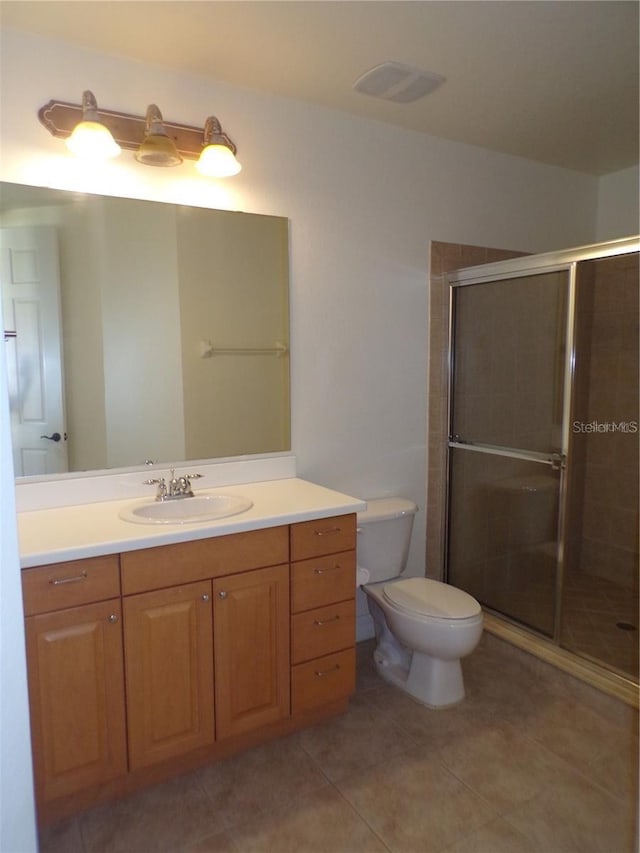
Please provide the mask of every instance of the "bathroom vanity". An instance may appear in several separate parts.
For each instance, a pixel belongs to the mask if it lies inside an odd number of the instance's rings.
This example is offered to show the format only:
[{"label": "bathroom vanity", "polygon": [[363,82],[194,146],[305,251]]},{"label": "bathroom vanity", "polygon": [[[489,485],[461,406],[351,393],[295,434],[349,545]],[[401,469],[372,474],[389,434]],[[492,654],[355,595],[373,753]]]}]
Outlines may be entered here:
[{"label": "bathroom vanity", "polygon": [[355,569],[356,512],[363,503],[297,479],[241,486],[255,504],[246,514],[208,524],[163,526],[159,530],[118,520],[119,501],[19,514],[34,769],[39,819],[41,824],[315,723],[344,711],[355,684]]}]

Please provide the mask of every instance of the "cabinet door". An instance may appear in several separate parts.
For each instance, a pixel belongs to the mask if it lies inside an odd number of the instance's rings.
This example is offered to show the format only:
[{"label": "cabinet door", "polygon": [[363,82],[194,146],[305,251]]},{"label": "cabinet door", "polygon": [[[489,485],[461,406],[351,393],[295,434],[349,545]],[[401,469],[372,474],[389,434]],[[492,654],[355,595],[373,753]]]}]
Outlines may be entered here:
[{"label": "cabinet door", "polygon": [[216,728],[217,739],[238,735],[290,716],[289,635],[289,573],[287,564],[215,579],[213,583],[214,603]]},{"label": "cabinet door", "polygon": [[33,755],[37,797],[40,802],[47,802],[117,777],[126,772],[125,711],[120,600],[116,599],[26,618],[26,635]]},{"label": "cabinet door", "polygon": [[194,583],[124,598],[124,622],[129,752],[130,769],[135,769],[171,758],[212,742],[214,738],[211,581]]}]

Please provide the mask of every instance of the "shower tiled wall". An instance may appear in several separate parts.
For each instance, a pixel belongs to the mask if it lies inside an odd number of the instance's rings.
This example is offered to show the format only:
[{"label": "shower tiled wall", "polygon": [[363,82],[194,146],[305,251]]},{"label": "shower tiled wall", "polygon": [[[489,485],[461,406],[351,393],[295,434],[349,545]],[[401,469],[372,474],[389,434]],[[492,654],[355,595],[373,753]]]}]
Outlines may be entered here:
[{"label": "shower tiled wall", "polygon": [[448,409],[448,358],[449,292],[444,275],[457,269],[519,257],[526,253],[435,241],[430,246],[429,350],[428,387],[427,462],[426,558],[426,577],[442,579],[444,566],[444,548],[446,487],[446,444],[448,433],[447,413]]},{"label": "shower tiled wall", "polygon": [[571,568],[604,578],[620,586],[638,590],[638,431],[639,348],[638,344],[639,280],[638,254],[581,262],[578,269],[576,316],[576,356],[575,391],[571,441],[574,466],[571,494],[576,506],[571,523]]}]

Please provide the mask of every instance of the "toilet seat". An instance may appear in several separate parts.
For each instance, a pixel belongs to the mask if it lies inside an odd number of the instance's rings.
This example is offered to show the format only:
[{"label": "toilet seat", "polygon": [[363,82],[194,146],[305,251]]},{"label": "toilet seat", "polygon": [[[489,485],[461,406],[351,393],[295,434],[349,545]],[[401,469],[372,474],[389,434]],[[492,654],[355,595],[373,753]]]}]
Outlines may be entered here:
[{"label": "toilet seat", "polygon": [[385,584],[382,596],[393,606],[405,613],[428,617],[432,619],[464,620],[478,617],[481,613],[481,606],[472,596],[462,590],[441,582],[424,578],[409,578]]}]

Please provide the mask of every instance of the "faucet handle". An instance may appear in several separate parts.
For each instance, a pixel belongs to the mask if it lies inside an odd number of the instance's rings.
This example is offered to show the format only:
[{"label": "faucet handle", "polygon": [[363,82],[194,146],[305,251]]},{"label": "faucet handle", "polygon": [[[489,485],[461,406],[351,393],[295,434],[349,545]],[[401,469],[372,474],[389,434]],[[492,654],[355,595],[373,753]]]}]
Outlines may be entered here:
[{"label": "faucet handle", "polygon": [[191,474],[186,474],[185,476],[188,480],[199,479],[204,477],[206,475],[203,475],[199,473],[193,473]]},{"label": "faucet handle", "polygon": [[152,485],[157,485],[158,487],[156,495],[156,500],[161,501],[165,499],[167,495],[167,488],[165,478],[161,477],[162,478],[156,478],[150,479],[143,481],[143,484]]}]

